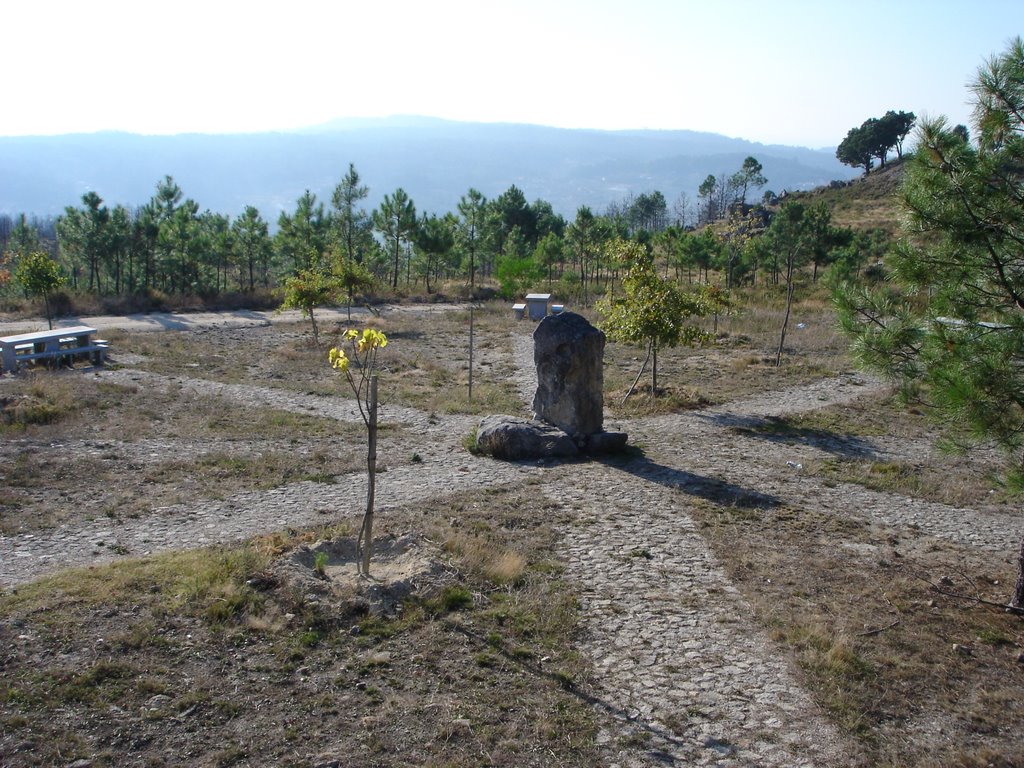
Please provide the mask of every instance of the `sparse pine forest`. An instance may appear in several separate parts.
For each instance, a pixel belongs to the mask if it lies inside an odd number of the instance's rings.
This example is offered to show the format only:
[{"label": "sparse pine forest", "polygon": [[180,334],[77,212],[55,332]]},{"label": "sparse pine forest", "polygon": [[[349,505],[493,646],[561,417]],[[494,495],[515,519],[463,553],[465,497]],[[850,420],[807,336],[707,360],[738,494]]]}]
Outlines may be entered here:
[{"label": "sparse pine forest", "polygon": [[[727,289],[784,282],[784,266],[758,242],[779,206],[757,159],[749,156],[738,169],[709,175],[693,200],[681,192],[671,204],[662,191],[641,192],[597,212],[583,204],[569,221],[541,199],[530,202],[515,184],[491,200],[470,187],[452,212],[421,212],[401,187],[385,195],[378,209],[366,210],[367,182],[351,164],[327,201],[307,191],[296,200],[294,209],[270,222],[252,205],[235,218],[205,209],[169,176],[157,182],[151,199],[133,208],[106,205],[98,192],[89,192],[54,220],[36,220],[27,215],[0,216],[0,297],[11,310],[27,292],[15,278],[19,261],[34,251],[48,254],[64,277],[63,291],[53,298],[58,309],[70,310],[71,304],[141,309],[205,306],[269,305],[279,301],[287,281],[301,275],[329,278],[330,300],[466,297],[481,291],[509,298],[540,287],[578,305],[589,305],[613,289],[629,266],[616,262],[619,241],[640,242],[660,267],[682,285],[720,284]],[[826,262],[841,258],[845,269],[858,271],[879,254],[859,241],[846,243],[842,255],[818,243],[814,278]]]}]

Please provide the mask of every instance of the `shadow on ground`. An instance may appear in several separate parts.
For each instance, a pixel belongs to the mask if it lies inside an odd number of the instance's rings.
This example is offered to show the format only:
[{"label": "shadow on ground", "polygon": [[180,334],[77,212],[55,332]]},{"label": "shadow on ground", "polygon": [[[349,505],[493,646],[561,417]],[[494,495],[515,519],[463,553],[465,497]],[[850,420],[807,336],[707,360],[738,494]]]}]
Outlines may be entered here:
[{"label": "shadow on ground", "polygon": [[765,509],[779,506],[782,502],[775,496],[727,482],[723,480],[678,469],[659,464],[645,457],[636,457],[629,459],[609,457],[601,460],[604,465],[624,472],[643,480],[649,481],[720,505],[747,508]]},{"label": "shadow on ground", "polygon": [[790,445],[795,443],[812,447],[836,455],[848,458],[875,458],[878,454],[878,447],[869,441],[857,436],[840,434],[831,431],[794,426],[784,419],[769,417],[743,416],[726,413],[705,414],[697,413],[696,417],[739,435],[775,443]]}]

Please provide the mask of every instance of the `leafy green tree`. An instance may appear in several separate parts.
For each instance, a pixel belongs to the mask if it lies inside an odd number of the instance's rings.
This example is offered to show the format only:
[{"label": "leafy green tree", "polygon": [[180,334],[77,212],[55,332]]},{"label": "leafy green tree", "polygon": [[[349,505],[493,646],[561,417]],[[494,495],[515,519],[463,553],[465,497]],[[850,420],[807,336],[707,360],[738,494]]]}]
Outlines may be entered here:
[{"label": "leafy green tree", "polygon": [[874,150],[875,149],[870,131],[862,125],[849,130],[847,135],[837,148],[836,157],[841,163],[855,167],[863,167],[865,174],[869,174],[873,166]]},{"label": "leafy green tree", "polygon": [[374,278],[371,272],[362,264],[339,255],[334,259],[333,275],[339,289],[345,293],[346,299],[347,319],[351,322],[351,308],[355,293],[359,291],[367,291],[374,286]]},{"label": "leafy green tree", "polygon": [[884,230],[878,228],[868,231],[852,232],[845,243],[841,243],[833,253],[827,277],[829,284],[833,286],[840,282],[867,279],[879,280],[885,275],[883,261],[892,244],[892,237]]},{"label": "leafy green tree", "polygon": [[110,218],[110,210],[102,204],[103,200],[93,190],[80,197],[84,208],[67,207],[64,214],[58,221],[57,227],[61,250],[71,259],[87,265],[88,281],[87,290],[99,292],[101,287],[100,282],[101,270],[109,250],[109,235],[107,228]]},{"label": "leafy green tree", "polygon": [[580,206],[574,220],[567,229],[567,239],[570,246],[574,269],[579,278],[580,297],[583,302],[587,302],[591,286],[596,281],[606,233],[599,220],[587,206]]},{"label": "leafy green tree", "polygon": [[889,110],[879,121],[879,126],[884,138],[887,149],[895,149],[900,160],[903,156],[903,142],[915,125],[916,115],[912,112],[896,112]]},{"label": "leafy green tree", "polygon": [[[238,255],[229,217],[207,210],[199,216],[199,227],[205,247],[203,251],[199,284],[200,290],[211,291],[216,294],[226,290],[229,273],[238,269]],[[212,275],[213,285],[209,285],[209,279]]]},{"label": "leafy green tree", "polygon": [[15,279],[29,296],[40,296],[44,299],[45,311],[49,328],[53,329],[50,296],[65,283],[65,278],[61,275],[59,266],[46,253],[35,251],[22,256],[19,260],[15,272]]},{"label": "leafy green tree", "polygon": [[806,233],[812,268],[812,282],[816,283],[821,269],[830,264],[839,250],[846,247],[851,243],[853,236],[852,230],[845,228],[836,227],[831,224],[831,212],[826,203],[822,202],[808,208],[806,219]]},{"label": "leafy green tree", "polygon": [[[927,121],[920,127],[918,148],[908,165],[901,195],[907,222],[906,238],[891,256],[891,281],[880,291],[843,283],[835,293],[843,327],[853,340],[853,350],[862,363],[900,382],[905,397],[921,405],[970,440],[992,441],[1007,452],[1011,481],[1024,485],[1024,44],[1019,37],[980,68],[972,86],[977,147],[966,142],[943,118]],[[1024,610],[1024,542],[1022,538],[1017,581],[1010,605]]]},{"label": "leafy green tree", "polygon": [[880,120],[876,118],[870,118],[862,124],[863,138],[865,145],[874,157],[878,158],[881,168],[885,169],[888,151],[892,148],[889,142],[890,138],[886,132]]},{"label": "leafy green tree", "polygon": [[416,248],[423,257],[422,268],[427,294],[431,293],[431,276],[435,274],[439,264],[443,262],[454,249],[456,242],[456,230],[457,222],[451,218],[424,214],[420,221],[415,238]]},{"label": "leafy green tree", "polygon": [[505,254],[499,259],[496,275],[500,285],[500,294],[508,300],[525,294],[544,277],[543,269],[534,259],[523,236],[516,226],[511,231],[506,239]]},{"label": "leafy green tree", "polygon": [[486,212],[486,198],[476,189],[470,188],[466,195],[462,196],[458,205],[458,211],[460,218],[460,239],[462,247],[468,260],[468,269],[471,294],[475,289],[475,277]]},{"label": "leafy green tree", "polygon": [[537,219],[535,211],[527,203],[524,193],[517,187],[513,185],[491,202],[490,207],[495,219],[495,253],[505,255],[505,242],[513,230],[517,229],[520,236],[531,250],[535,246],[537,239]]},{"label": "leafy green tree", "polygon": [[141,286],[144,291],[149,291],[157,282],[157,247],[159,231],[159,210],[152,199],[139,209],[134,218],[132,230],[132,248],[135,255],[134,259],[139,262],[142,272]]},{"label": "leafy green tree", "polygon": [[656,190],[651,193],[642,193],[633,200],[626,212],[626,217],[630,232],[634,234],[640,230],[652,233],[658,233],[664,230],[668,225],[668,204],[662,192]]},{"label": "leafy green tree", "polygon": [[531,207],[536,224],[536,237],[537,243],[549,234],[555,234],[560,238],[564,236],[567,223],[563,217],[555,212],[549,202],[538,199],[532,203]]},{"label": "leafy green tree", "polygon": [[657,355],[659,349],[676,347],[680,344],[695,344],[707,339],[709,334],[690,322],[691,318],[706,315],[708,307],[700,295],[684,293],[676,284],[657,275],[651,254],[639,243],[619,239],[608,245],[619,263],[629,265],[623,281],[624,296],[599,302],[598,309],[604,316],[602,327],[611,339],[630,344],[647,346],[647,356],[627,396],[632,392],[650,362],[652,372],[651,387],[652,396],[658,396]]},{"label": "leafy green tree", "polygon": [[20,256],[26,255],[31,252],[40,250],[41,242],[38,230],[28,220],[26,214],[20,213],[8,238],[6,248],[7,252]]},{"label": "leafy green tree", "polygon": [[294,214],[281,213],[278,222],[278,230],[275,239],[282,262],[296,272],[314,267],[320,263],[323,255],[327,250],[327,242],[330,222],[322,203],[317,202],[316,195],[307,190],[298,198]]},{"label": "leafy green tree", "polygon": [[535,249],[533,257],[535,262],[545,273],[548,288],[550,289],[553,279],[554,266],[564,264],[565,256],[565,246],[563,237],[552,231],[544,235]]},{"label": "leafy green tree", "polygon": [[781,366],[781,359],[792,306],[796,282],[797,269],[805,264],[810,254],[810,250],[806,230],[806,209],[802,204],[791,202],[783,205],[774,218],[766,236],[773,251],[781,254],[786,288],[786,302],[785,311],[776,358],[776,367]]},{"label": "leafy green tree", "polygon": [[171,176],[167,175],[157,185],[156,192],[151,202],[157,214],[158,220],[163,221],[170,217],[183,198],[183,191]]},{"label": "leafy green tree", "polygon": [[740,170],[731,177],[732,183],[737,191],[738,202],[745,206],[748,191],[752,189],[759,189],[767,185],[767,180],[763,173],[763,166],[752,156],[748,156],[743,162]]},{"label": "leafy green tree", "polygon": [[709,174],[701,184],[698,189],[698,196],[701,202],[698,204],[699,210],[698,219],[700,223],[709,223],[715,221],[721,214],[717,200],[718,181],[713,174]]},{"label": "leafy green tree", "polygon": [[269,287],[269,278],[270,264],[273,251],[269,233],[268,223],[263,219],[258,209],[251,205],[246,207],[241,216],[233,221],[231,227],[238,256],[240,261],[239,278],[240,286],[249,291],[254,291],[258,274],[264,287]]},{"label": "leafy green tree", "polygon": [[750,212],[746,215],[740,215],[734,212],[730,215],[728,219],[716,234],[720,245],[716,252],[718,266],[726,275],[726,290],[734,288],[740,279],[744,266],[743,259],[747,245],[753,237],[760,233],[761,228],[760,219],[754,212]]},{"label": "leafy green tree", "polygon": [[171,292],[187,293],[195,291],[200,288],[200,261],[205,249],[198,214],[198,204],[189,198],[176,207],[170,217],[161,223],[157,243],[166,284]]},{"label": "leafy green tree", "polygon": [[402,188],[398,188],[392,195],[385,195],[380,206],[373,214],[373,225],[386,243],[392,258],[392,266],[391,287],[397,289],[400,270],[400,258],[404,247],[408,247],[414,239],[417,223],[415,207],[413,202]]},{"label": "leafy green tree", "polygon": [[114,293],[119,296],[124,290],[133,291],[135,286],[135,276],[134,253],[132,246],[132,232],[133,226],[131,213],[124,205],[117,205],[111,210],[108,228],[108,253],[111,260],[109,266],[114,285]]},{"label": "leafy green tree", "polygon": [[817,259],[826,260],[831,249],[844,243],[845,235],[830,225],[830,212],[824,203],[809,207],[797,202],[787,202],[781,206],[764,235],[764,246],[779,258],[782,276],[786,289],[786,305],[776,359],[776,366],[780,366],[796,287],[801,268]]},{"label": "leafy green tree", "polygon": [[895,112],[889,109],[882,118],[869,118],[856,128],[852,128],[837,149],[836,156],[842,163],[856,167],[864,167],[865,174],[869,173],[873,164],[873,158],[878,158],[881,168],[885,167],[889,151],[896,149],[898,157],[902,159],[903,142],[914,126],[916,117],[912,112]]},{"label": "leafy green tree", "polygon": [[372,250],[372,235],[373,223],[370,215],[358,204],[368,196],[369,190],[367,186],[363,185],[354,165],[350,163],[348,171],[340,183],[336,186],[332,196],[334,240],[340,248],[342,257],[357,264],[363,264],[367,256]]},{"label": "leafy green tree", "polygon": [[680,267],[685,267],[688,271],[695,267],[697,271],[697,280],[701,282],[701,273],[703,272],[705,283],[708,279],[708,272],[710,268],[718,259],[722,245],[711,228],[705,228],[699,233],[687,233],[679,239],[677,257]]},{"label": "leafy green tree", "polygon": [[326,273],[318,267],[300,270],[284,282],[284,300],[280,309],[299,309],[302,315],[310,320],[314,343],[319,347],[319,330],[315,315],[317,308],[334,302],[342,289],[336,277]]}]

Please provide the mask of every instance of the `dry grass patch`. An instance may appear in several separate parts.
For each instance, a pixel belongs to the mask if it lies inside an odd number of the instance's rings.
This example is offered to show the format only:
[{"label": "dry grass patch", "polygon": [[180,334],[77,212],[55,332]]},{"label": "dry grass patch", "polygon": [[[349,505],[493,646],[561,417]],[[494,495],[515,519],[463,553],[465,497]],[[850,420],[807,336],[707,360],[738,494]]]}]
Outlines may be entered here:
[{"label": "dry grass patch", "polygon": [[705,536],[776,642],[787,648],[801,667],[812,692],[842,728],[863,743],[872,765],[927,766],[971,765],[982,744],[994,765],[1015,765],[1024,745],[1015,724],[1024,713],[1024,707],[1014,693],[1024,682],[1024,666],[1017,660],[1024,646],[1024,624],[1019,617],[940,594],[929,584],[946,578],[952,591],[965,591],[989,599],[1006,600],[1014,573],[1008,556],[994,557],[930,539],[914,531],[898,531],[833,514],[786,507],[734,514],[732,508],[702,502],[696,514]]},{"label": "dry grass patch", "polygon": [[374,318],[360,318],[352,323],[325,323],[321,332],[321,346],[314,345],[305,324],[277,324],[270,328],[219,329],[160,334],[136,334],[126,346],[126,350],[145,359],[138,367],[165,375],[189,374],[227,383],[248,383],[312,395],[349,397],[348,389],[326,362],[329,348],[342,344],[342,334],[349,328],[373,327],[386,333],[390,343],[380,356],[380,389],[382,402],[438,413],[470,413],[505,412],[520,405],[508,373],[511,334],[516,325],[505,303],[491,303],[474,310],[473,398],[469,399],[469,310],[456,309],[421,314],[405,310],[386,311]]},{"label": "dry grass patch", "polygon": [[499,586],[514,585],[523,578],[526,568],[526,562],[524,556],[518,552],[501,548],[485,538],[468,536],[457,533],[445,542],[444,548],[454,556],[462,567],[479,576]]},{"label": "dry grass patch", "polygon": [[[36,530],[86,517],[106,516],[117,519],[147,515],[156,507],[225,497],[255,488],[266,489],[305,479],[331,483],[335,477],[365,468],[365,441],[362,425],[244,403],[216,396],[184,395],[175,387],[164,389],[133,384],[107,383],[103,378],[71,372],[42,372],[3,380],[2,397],[11,420],[0,443],[0,530],[8,534]],[[400,425],[385,425],[381,441],[400,439]],[[392,452],[391,464],[402,460],[397,452]]]},{"label": "dry grass patch", "polygon": [[[651,371],[648,367],[638,385],[647,388],[622,403],[623,397],[641,369],[646,353],[646,349],[610,342],[606,345],[604,375],[606,396],[605,404],[616,416],[629,417],[682,411],[813,382],[852,369],[846,342],[839,332],[822,286],[807,289],[807,294],[795,304],[781,365],[774,366],[784,311],[783,297],[780,286],[760,286],[736,293],[736,311],[719,318],[717,335],[713,343],[697,348],[680,347],[658,351],[659,398],[650,398]],[[711,332],[711,320],[705,317],[702,323]]]},{"label": "dry grass patch", "polygon": [[[941,434],[920,410],[903,407],[893,394],[883,394],[846,404],[784,418],[766,420],[760,429],[764,435],[837,446],[834,455],[809,464],[805,469],[818,473],[830,481],[854,483],[873,489],[956,506],[961,505],[987,507],[1014,503],[1015,497],[1004,481],[1002,457],[992,449],[976,448],[965,453],[943,449]],[[889,455],[887,447],[896,439],[910,449],[897,455]]]},{"label": "dry grass patch", "polygon": [[372,765],[519,766],[592,766],[609,761],[595,744],[598,714],[572,690],[585,680],[585,669],[572,649],[576,604],[551,561],[555,541],[548,525],[516,511],[530,509],[521,491],[479,491],[380,517],[379,536],[390,536],[418,527],[449,543],[456,570],[449,571],[445,588],[425,601],[411,600],[393,617],[366,616],[275,581],[272,564],[300,542],[346,534],[345,529],[267,536],[244,546],[170,554],[60,574],[0,595],[0,762],[10,766],[88,761],[92,764],[230,764],[256,761],[299,766],[357,756]]}]

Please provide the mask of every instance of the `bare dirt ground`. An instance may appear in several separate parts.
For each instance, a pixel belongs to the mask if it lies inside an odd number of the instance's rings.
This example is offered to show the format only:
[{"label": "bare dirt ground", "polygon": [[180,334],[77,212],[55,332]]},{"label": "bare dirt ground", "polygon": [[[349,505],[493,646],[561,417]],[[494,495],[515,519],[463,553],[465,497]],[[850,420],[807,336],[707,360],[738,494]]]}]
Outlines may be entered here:
[{"label": "bare dirt ground", "polygon": [[[981,451],[959,459],[940,453],[923,418],[896,410],[883,384],[853,371],[830,333],[793,341],[800,354],[782,371],[766,365],[769,333],[735,328],[716,349],[666,355],[664,379],[676,383],[674,413],[619,401],[637,365],[636,350],[608,347],[606,426],[630,433],[631,454],[602,463],[508,464],[474,456],[463,446],[483,411],[525,412],[533,387],[531,330],[494,310],[478,319],[477,401],[463,402],[465,312],[426,307],[382,310],[380,321],[392,337],[394,394],[385,397],[378,504],[390,582],[426,596],[406,604],[398,594],[384,617],[339,575],[353,570],[343,551],[314,543],[350,531],[363,500],[361,421],[295,319],[252,312],[203,318],[87,319],[114,342],[109,368],[0,379],[6,414],[31,402],[49,403],[56,415],[3,434],[0,509],[0,639],[2,666],[0,760],[3,764],[586,765],[1019,765],[1023,632],[1018,619],[966,598],[1006,599],[1021,522],[1018,506],[997,484],[998,458]],[[204,588],[205,561],[180,559],[211,545],[227,546],[223,569],[236,568],[232,547],[254,538],[286,571],[259,561],[236,592]],[[493,564],[521,557],[524,574],[504,579]],[[326,576],[314,576],[315,551],[324,552]],[[323,319],[328,328],[344,321],[344,312]]]}]

